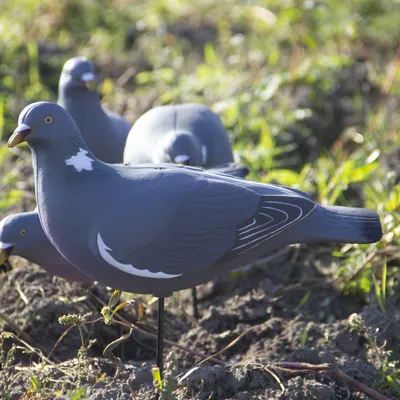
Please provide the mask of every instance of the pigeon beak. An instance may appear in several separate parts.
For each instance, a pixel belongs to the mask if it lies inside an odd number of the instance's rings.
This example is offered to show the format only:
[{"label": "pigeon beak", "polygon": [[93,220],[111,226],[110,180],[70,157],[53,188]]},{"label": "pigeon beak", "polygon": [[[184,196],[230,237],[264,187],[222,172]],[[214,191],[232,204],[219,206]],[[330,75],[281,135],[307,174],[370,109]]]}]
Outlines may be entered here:
[{"label": "pigeon beak", "polygon": [[96,83],[95,76],[93,73],[87,72],[89,73],[85,73],[81,76],[81,80],[88,91],[95,91],[97,86]]},{"label": "pigeon beak", "polygon": [[24,124],[20,124],[15,130],[10,138],[9,137],[8,143],[8,147],[12,148],[21,143],[25,141],[27,136],[31,131],[31,129],[28,125]]},{"label": "pigeon beak", "polygon": [[179,155],[174,158],[174,162],[177,164],[184,165],[189,165],[189,163],[190,157],[187,155]]},{"label": "pigeon beak", "polygon": [[0,265],[2,265],[7,261],[13,250],[15,246],[13,244],[4,242],[0,242]]}]

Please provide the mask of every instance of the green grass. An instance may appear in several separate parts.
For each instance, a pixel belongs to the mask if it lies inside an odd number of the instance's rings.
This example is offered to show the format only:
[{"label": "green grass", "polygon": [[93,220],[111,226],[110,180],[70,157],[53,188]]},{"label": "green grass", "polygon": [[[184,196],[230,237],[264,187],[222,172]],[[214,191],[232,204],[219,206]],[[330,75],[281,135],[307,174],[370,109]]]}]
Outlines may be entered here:
[{"label": "green grass", "polygon": [[[154,105],[191,101],[204,103],[220,114],[234,144],[236,157],[251,168],[250,179],[283,184],[307,191],[322,204],[365,206],[378,210],[382,218],[385,236],[379,244],[338,246],[333,252],[341,260],[335,276],[345,294],[377,297],[380,308],[385,311],[386,303],[398,288],[400,215],[400,187],[395,180],[400,172],[383,168],[387,152],[400,146],[400,122],[392,105],[394,97],[400,93],[400,72],[396,71],[395,40],[400,34],[400,8],[398,2],[388,0],[314,1],[285,0],[257,1],[252,0],[190,1],[179,0],[129,1],[66,0],[62,2],[25,0],[4,0],[0,17],[1,46],[0,51],[0,136],[5,140],[16,125],[18,114],[27,103],[39,100],[55,100],[58,77],[63,63],[72,56],[82,54],[91,57],[99,67],[104,82],[102,86],[103,101],[111,108],[125,110],[125,115],[133,123],[139,115]],[[5,213],[20,207],[24,192],[17,187],[17,182],[23,180],[19,172],[30,163],[19,156],[27,150],[11,153],[4,144],[0,149],[1,190],[0,209]],[[340,97],[339,82],[345,90],[355,79],[340,81],[342,74],[353,65],[357,57],[365,57],[362,66],[369,75],[371,92],[361,85],[352,89],[350,94]],[[344,118],[332,113],[338,98],[353,104],[352,114]],[[339,124],[344,125],[330,149],[325,146]],[[372,95],[384,87],[389,96]],[[42,51],[45,46],[52,47],[55,51]]]}]

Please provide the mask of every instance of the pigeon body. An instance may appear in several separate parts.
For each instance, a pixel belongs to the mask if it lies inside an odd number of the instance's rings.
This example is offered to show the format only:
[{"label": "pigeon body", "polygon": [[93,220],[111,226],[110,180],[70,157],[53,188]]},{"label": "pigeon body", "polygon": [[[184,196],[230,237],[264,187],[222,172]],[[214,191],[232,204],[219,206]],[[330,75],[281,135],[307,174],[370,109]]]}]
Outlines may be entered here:
[{"label": "pigeon body", "polygon": [[93,279],[123,291],[152,294],[158,297],[166,297],[177,291],[203,283],[234,268],[248,263],[273,250],[293,243],[328,242],[368,243],[378,241],[382,234],[379,218],[372,210],[321,206],[300,192],[277,186],[253,182],[196,168],[171,165],[153,166],[127,166],[106,164],[97,159],[86,146],[75,123],[65,110],[53,103],[39,102],[26,107],[20,114],[19,125],[8,142],[10,147],[26,140],[32,149],[37,202],[41,222],[48,239],[68,261]]},{"label": "pigeon body", "polygon": [[58,103],[65,108],[74,119],[80,130],[83,134],[86,144],[97,157],[105,162],[114,163],[121,163],[123,159],[123,151],[128,133],[131,126],[124,118],[113,112],[103,110],[100,103],[100,97],[96,90],[96,77],[93,63],[85,57],[76,57],[67,61],[64,66],[60,77],[59,86],[59,94]]},{"label": "pigeon body", "polygon": [[49,273],[69,280],[90,283],[91,279],[65,260],[61,255],[49,242],[42,229],[37,211],[9,215],[0,222],[0,244],[1,262],[3,263],[8,256],[15,255],[22,257],[40,266]]},{"label": "pigeon body", "polygon": [[139,118],[133,126],[128,135],[124,152],[124,162],[132,164],[155,163],[176,163],[207,168],[215,167],[222,164],[233,162],[233,156],[230,142],[226,131],[219,117],[204,105],[188,103],[186,104],[159,106],[148,111]]}]

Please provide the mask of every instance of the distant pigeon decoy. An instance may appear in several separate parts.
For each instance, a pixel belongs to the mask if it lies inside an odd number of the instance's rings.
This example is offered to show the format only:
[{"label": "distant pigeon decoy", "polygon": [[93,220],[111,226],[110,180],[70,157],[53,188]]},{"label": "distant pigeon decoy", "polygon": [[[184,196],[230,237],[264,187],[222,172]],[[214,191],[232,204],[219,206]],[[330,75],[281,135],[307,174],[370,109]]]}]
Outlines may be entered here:
[{"label": "distant pigeon decoy", "polygon": [[[258,183],[190,167],[162,166],[126,166],[106,164],[97,159],[86,145],[72,117],[61,107],[52,103],[40,102],[29,105],[20,113],[18,126],[8,141],[9,148],[27,140],[32,151],[37,203],[41,224],[49,240],[67,260],[93,279],[119,290],[137,293],[153,294],[159,298],[159,328],[163,321],[164,299],[175,291],[192,287],[265,255],[270,251],[295,243],[337,242],[342,243],[369,243],[379,241],[382,235],[380,220],[375,211],[345,207],[323,207],[296,191],[272,185]],[[162,329],[159,330],[157,364],[162,372]]]},{"label": "distant pigeon decoy", "polygon": [[26,259],[40,266],[49,273],[53,275],[59,276],[68,280],[89,283],[94,281],[65,260],[57,250],[49,242],[42,229],[37,211],[35,211],[9,215],[0,222],[0,265],[4,264],[10,255],[16,255]]},{"label": "distant pigeon decoy", "polygon": [[124,162],[132,164],[155,163],[172,163],[209,168],[233,162],[233,156],[230,142],[226,131],[219,117],[205,105],[188,103],[186,104],[158,106],[148,111],[139,118],[130,130],[126,143],[124,153]]},{"label": "distant pigeon decoy", "polygon": [[85,141],[95,156],[105,162],[114,163],[121,163],[123,159],[123,152],[127,136],[131,126],[124,118],[113,112],[104,110],[100,103],[100,97],[96,90],[96,77],[94,65],[91,61],[84,57],[75,57],[70,59],[65,63],[60,77],[59,86],[59,94],[58,103],[65,108],[74,119],[80,130],[83,134]]}]

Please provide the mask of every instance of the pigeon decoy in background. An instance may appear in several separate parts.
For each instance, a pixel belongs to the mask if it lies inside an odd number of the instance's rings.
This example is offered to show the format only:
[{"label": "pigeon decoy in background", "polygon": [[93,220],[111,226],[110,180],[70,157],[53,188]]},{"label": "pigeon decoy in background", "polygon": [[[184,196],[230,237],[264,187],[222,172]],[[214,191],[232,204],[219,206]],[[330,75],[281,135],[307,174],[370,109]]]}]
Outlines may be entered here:
[{"label": "pigeon decoy in background", "polygon": [[198,285],[265,255],[270,251],[295,243],[337,242],[342,243],[369,243],[379,241],[382,235],[380,220],[375,212],[367,209],[340,207],[323,207],[296,191],[272,185],[258,183],[198,169],[169,166],[126,166],[107,164],[97,159],[86,145],[72,117],[61,107],[52,103],[40,102],[29,105],[20,113],[18,126],[8,142],[10,148],[26,140],[32,151],[37,203],[41,224],[49,240],[67,260],[93,279],[120,290],[142,294],[152,294],[159,298],[158,323],[157,364],[162,374],[162,361],[164,298],[177,291]]},{"label": "pigeon decoy in background", "polygon": [[4,264],[10,255],[16,255],[24,258],[40,266],[49,273],[66,279],[72,281],[77,281],[87,283],[94,281],[65,260],[57,250],[49,242],[42,229],[37,211],[9,215],[0,222],[0,265]]},{"label": "pigeon decoy in background", "polygon": [[100,98],[96,88],[97,87],[95,69],[93,63],[85,57],[75,57],[70,59],[65,63],[60,76],[59,85],[58,103],[65,108],[74,119],[84,137],[86,143],[96,157],[106,162],[113,163],[121,163],[123,159],[123,152],[127,136],[131,126],[124,118],[113,112],[104,110],[100,103]]},{"label": "pigeon decoy in background", "polygon": [[222,164],[234,162],[231,145],[226,131],[218,115],[213,112],[207,107],[200,104],[188,103],[184,104],[159,106],[149,110],[138,119],[129,132],[124,151],[124,162],[132,164],[155,163],[175,163],[193,166],[200,166],[205,168],[216,167]]},{"label": "pigeon decoy in background", "polygon": [[[184,103],[186,104],[158,106],[148,111],[139,118],[129,132],[124,151],[124,162],[131,165],[147,163],[172,163],[209,168],[216,168],[228,163],[234,166],[232,148],[226,131],[218,115],[205,105],[193,103]],[[232,168],[231,174],[243,178],[249,173],[248,169],[238,165],[238,169]],[[198,319],[199,315],[197,305],[197,290],[193,287],[192,292],[194,317]]]}]

